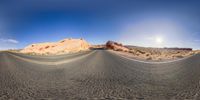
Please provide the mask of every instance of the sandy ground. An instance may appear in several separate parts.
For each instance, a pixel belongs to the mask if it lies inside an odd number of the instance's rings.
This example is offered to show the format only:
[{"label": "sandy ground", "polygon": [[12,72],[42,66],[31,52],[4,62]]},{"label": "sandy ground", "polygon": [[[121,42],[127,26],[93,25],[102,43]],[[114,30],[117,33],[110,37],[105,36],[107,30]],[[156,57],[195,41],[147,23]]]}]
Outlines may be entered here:
[{"label": "sandy ground", "polygon": [[117,53],[131,58],[142,60],[151,61],[163,61],[174,60],[183,58],[188,57],[194,55],[198,53],[198,51],[190,49],[191,48],[158,48],[142,47],[132,46],[128,46],[129,50],[128,52],[124,52],[117,50],[119,51],[115,53]]},{"label": "sandy ground", "polygon": [[161,62],[170,61],[177,60],[190,57],[193,55],[189,55],[189,54],[184,56],[178,57],[172,57],[174,56],[169,57],[156,55],[153,55],[153,57],[149,56],[144,55],[146,54],[140,55],[135,55],[129,52],[117,51],[109,50],[109,51],[114,53],[118,55],[120,55],[124,57],[128,57],[127,58],[139,60],[149,62]]}]

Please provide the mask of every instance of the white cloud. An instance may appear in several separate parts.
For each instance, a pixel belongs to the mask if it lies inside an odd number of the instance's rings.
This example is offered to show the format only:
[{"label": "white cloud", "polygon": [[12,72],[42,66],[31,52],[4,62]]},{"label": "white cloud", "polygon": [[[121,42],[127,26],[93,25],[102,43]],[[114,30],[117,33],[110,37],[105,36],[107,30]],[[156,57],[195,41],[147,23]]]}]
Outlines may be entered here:
[{"label": "white cloud", "polygon": [[16,44],[20,42],[14,39],[0,39],[0,42],[9,43]]},{"label": "white cloud", "polygon": [[19,41],[12,39],[8,39],[7,42],[14,43],[16,44],[20,42]]}]

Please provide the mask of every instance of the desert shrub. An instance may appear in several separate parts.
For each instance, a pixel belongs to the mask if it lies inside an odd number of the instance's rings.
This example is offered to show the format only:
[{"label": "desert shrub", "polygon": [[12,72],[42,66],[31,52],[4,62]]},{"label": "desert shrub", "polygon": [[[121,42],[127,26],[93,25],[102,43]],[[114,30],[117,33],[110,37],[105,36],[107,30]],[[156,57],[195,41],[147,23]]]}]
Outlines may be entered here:
[{"label": "desert shrub", "polygon": [[62,41],[59,42],[61,43],[66,42],[64,41],[66,40],[62,40]]},{"label": "desert shrub", "polygon": [[46,55],[50,55],[50,52],[46,52]]},{"label": "desert shrub", "polygon": [[129,53],[135,53],[135,51],[133,50],[129,50]]},{"label": "desert shrub", "polygon": [[124,51],[121,49],[114,49],[117,51]]},{"label": "desert shrub", "polygon": [[146,60],[152,60],[152,57],[147,57]]},{"label": "desert shrub", "polygon": [[33,52],[30,52],[25,54],[29,55],[37,55],[37,54]]},{"label": "desert shrub", "polygon": [[46,46],[45,49],[49,48],[51,46]]},{"label": "desert shrub", "polygon": [[146,56],[150,56],[149,52],[148,54],[147,52]]},{"label": "desert shrub", "polygon": [[124,52],[130,52],[128,50],[124,50]]},{"label": "desert shrub", "polygon": [[130,50],[135,50],[132,48],[130,48]]},{"label": "desert shrub", "polygon": [[163,58],[158,58],[155,60],[161,61],[162,59]]},{"label": "desert shrub", "polygon": [[189,55],[194,55],[196,53],[192,52],[189,52]]},{"label": "desert shrub", "polygon": [[173,57],[179,58],[183,58],[183,56],[181,55],[177,55]]},{"label": "desert shrub", "polygon": [[145,52],[140,50],[138,50],[136,51],[142,54],[145,54]]},{"label": "desert shrub", "polygon": [[138,56],[141,54],[138,52],[134,53]]}]

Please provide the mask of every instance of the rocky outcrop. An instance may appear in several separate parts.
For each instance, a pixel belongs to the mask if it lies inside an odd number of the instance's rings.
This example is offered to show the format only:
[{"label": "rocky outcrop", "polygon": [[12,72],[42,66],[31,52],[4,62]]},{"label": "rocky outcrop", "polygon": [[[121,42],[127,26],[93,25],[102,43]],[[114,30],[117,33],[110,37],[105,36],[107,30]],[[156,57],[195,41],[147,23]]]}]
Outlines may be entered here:
[{"label": "rocky outcrop", "polygon": [[55,55],[56,54],[62,54],[66,53],[77,52],[85,50],[88,50],[90,46],[88,42],[87,42],[83,39],[66,39],[56,42],[44,43],[32,44],[26,47],[22,50],[19,52],[23,53],[27,53],[42,54],[46,55],[51,54]]},{"label": "rocky outcrop", "polygon": [[120,43],[119,43],[112,41],[108,41],[106,44],[106,48],[109,49],[111,49],[117,51],[125,51],[125,52],[129,51],[129,49],[125,47]]}]

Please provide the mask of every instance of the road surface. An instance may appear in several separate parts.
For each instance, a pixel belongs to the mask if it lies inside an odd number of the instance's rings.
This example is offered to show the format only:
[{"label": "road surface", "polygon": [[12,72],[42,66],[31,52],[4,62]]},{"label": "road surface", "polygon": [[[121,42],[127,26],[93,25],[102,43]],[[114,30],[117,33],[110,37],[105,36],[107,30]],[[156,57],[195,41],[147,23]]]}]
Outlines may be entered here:
[{"label": "road surface", "polygon": [[0,99],[16,99],[21,100],[26,99],[70,99],[79,100],[96,99],[96,100],[100,99],[105,100],[103,99],[114,100],[118,99],[125,100],[200,100],[200,55],[195,55],[186,59],[168,63],[145,63],[139,62],[124,58],[109,51],[103,50],[95,50],[93,51],[85,52],[81,53],[57,56],[49,56],[45,57],[39,56],[30,56],[21,54],[17,54],[8,52],[4,52],[0,53]]}]

